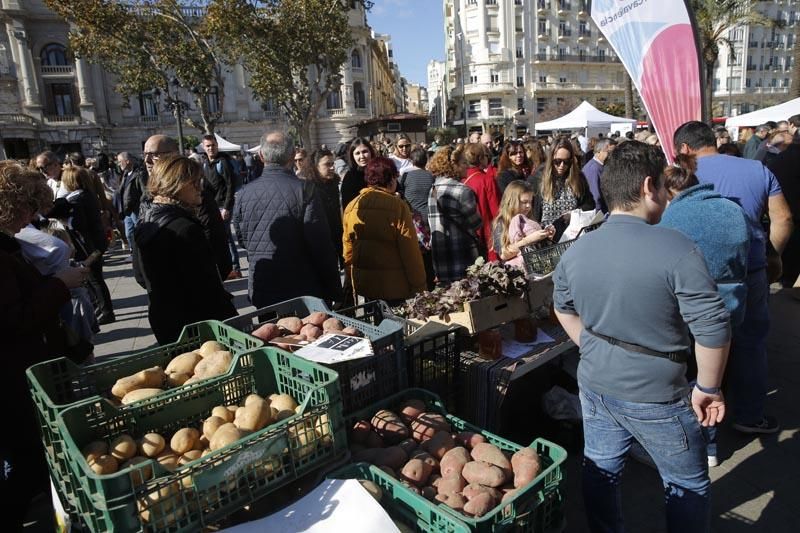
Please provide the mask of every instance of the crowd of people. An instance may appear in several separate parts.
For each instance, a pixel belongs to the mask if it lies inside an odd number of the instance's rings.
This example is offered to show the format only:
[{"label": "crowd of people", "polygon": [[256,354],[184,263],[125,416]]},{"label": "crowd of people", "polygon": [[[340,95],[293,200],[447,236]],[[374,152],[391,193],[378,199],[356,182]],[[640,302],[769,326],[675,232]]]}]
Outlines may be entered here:
[{"label": "crowd of people", "polygon": [[[280,131],[265,132],[256,156],[222,154],[213,134],[202,137],[202,153],[181,154],[174,139],[160,134],[147,138],[141,159],[127,152],[90,159],[71,153],[62,161],[53,152],[42,152],[26,167],[16,162],[0,162],[0,266],[3,270],[2,313],[14,351],[27,354],[15,360],[13,385],[3,390],[9,403],[26,394],[24,369],[48,357],[68,355],[80,364],[91,360],[93,335],[117,318],[103,274],[104,256],[116,234],[130,254],[135,277],[147,292],[149,322],[159,344],[174,342],[185,325],[201,320],[230,318],[238,313],[223,282],[243,277],[238,249],[247,251],[249,301],[258,308],[299,296],[316,296],[338,306],[372,298],[398,304],[420,292],[461,279],[478,257],[523,267],[522,251],[559,241],[575,210],[597,210],[609,215],[602,228],[578,240],[564,256],[554,275],[556,314],[582,352],[579,379],[586,437],[584,484],[591,524],[611,531],[620,522],[618,480],[626,456],[635,440],[654,461],[667,486],[669,519],[694,531],[708,520],[708,467],[717,465],[715,424],[726,414],[721,382],[727,361],[726,385],[733,398],[733,427],[745,433],[774,433],[779,422],[765,413],[769,282],[796,285],[800,269],[798,236],[800,145],[796,136],[800,115],[783,122],[759,126],[739,149],[728,133],[698,122],[685,123],[674,134],[675,164],[668,167],[655,136],[648,132],[585,139],[582,135],[511,139],[485,134],[451,142],[415,143],[405,134],[374,140],[358,137],[331,150],[296,148],[292,137]],[[22,437],[3,447],[3,456],[32,490],[42,478],[40,457],[27,449],[39,440],[33,422]],[[3,482],[4,497],[25,498],[25,492],[8,492]]]}]

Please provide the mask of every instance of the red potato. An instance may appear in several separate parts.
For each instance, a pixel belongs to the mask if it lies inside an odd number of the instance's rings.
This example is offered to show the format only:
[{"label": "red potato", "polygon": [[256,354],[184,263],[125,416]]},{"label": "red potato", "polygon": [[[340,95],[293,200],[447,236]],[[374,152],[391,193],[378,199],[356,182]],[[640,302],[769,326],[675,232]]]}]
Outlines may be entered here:
[{"label": "red potato", "polygon": [[385,448],[376,450],[375,460],[373,464],[377,466],[388,466],[394,470],[398,470],[402,469],[403,465],[407,462],[408,458],[404,451],[399,446],[392,446]]},{"label": "red potato", "polygon": [[304,324],[300,331],[300,334],[305,335],[307,339],[313,341],[322,336],[323,332],[321,328],[312,324]]},{"label": "red potato", "polygon": [[412,438],[408,438],[396,444],[403,449],[406,453],[410,457],[413,452],[417,449],[417,443]]},{"label": "red potato", "polygon": [[366,440],[364,444],[370,448],[383,448],[385,444],[382,438],[375,432],[371,430],[367,436]]},{"label": "red potato", "polygon": [[461,474],[464,466],[465,465],[472,460],[468,451],[463,447],[455,447],[448,451],[442,458],[440,462],[440,469],[442,477],[452,474]]},{"label": "red potato", "polygon": [[310,324],[322,328],[324,322],[328,319],[328,315],[324,312],[316,311],[318,312],[313,312],[301,320],[303,324]]},{"label": "red potato", "polygon": [[488,512],[496,506],[497,502],[489,492],[482,492],[467,501],[463,508],[463,512],[468,515],[478,517],[482,516]]},{"label": "red potato", "polygon": [[426,412],[421,414],[410,424],[413,438],[419,442],[423,442],[433,437],[437,432],[441,431],[452,432],[451,428],[445,417],[437,413]]},{"label": "red potato", "polygon": [[461,493],[464,488],[467,484],[466,480],[460,475],[452,475],[450,476],[441,478],[436,485],[437,490],[439,494],[456,493]]},{"label": "red potato", "polygon": [[325,333],[340,332],[345,328],[339,319],[332,317],[325,320],[322,325],[323,330]]},{"label": "red potato", "polygon": [[500,503],[504,503],[513,498],[518,492],[517,488],[512,490],[506,491],[503,495]]},{"label": "red potato", "polygon": [[281,336],[281,330],[276,324],[272,323],[267,323],[262,325],[252,332],[252,335],[264,341],[268,342],[277,337]]},{"label": "red potato", "polygon": [[455,447],[455,444],[450,433],[451,432],[441,431],[437,433],[430,439],[424,442],[421,446],[423,449],[427,451],[437,459],[441,459],[447,452]]},{"label": "red potato", "polygon": [[285,317],[277,321],[277,326],[293,334],[299,334],[303,326],[302,320],[296,317]]},{"label": "red potato", "polygon": [[463,496],[459,493],[452,492],[450,493],[444,493],[440,492],[436,494],[435,500],[442,503],[455,510],[461,511],[464,507],[467,502]]},{"label": "red potato", "polygon": [[477,444],[486,442],[486,438],[479,433],[471,432],[461,432],[456,435],[454,439],[459,446],[462,446],[470,450]]},{"label": "red potato", "polygon": [[463,488],[462,493],[467,500],[472,500],[476,496],[483,493],[489,493],[497,502],[501,499],[503,495],[501,491],[494,488],[485,486],[478,484],[470,483]]},{"label": "red potato", "polygon": [[377,412],[371,419],[371,424],[378,435],[388,444],[393,444],[398,443],[408,438],[410,434],[408,427],[405,426],[399,416],[392,412],[384,409]]},{"label": "red potato", "polygon": [[541,472],[541,461],[539,456],[536,451],[531,448],[522,448],[512,456],[511,461],[514,477],[514,487],[517,488],[523,487],[535,479]]},{"label": "red potato", "polygon": [[435,487],[438,485],[442,478],[442,476],[436,473],[432,473],[428,480],[430,486]]},{"label": "red potato", "polygon": [[421,414],[425,412],[426,406],[423,400],[416,399],[408,399],[400,405],[398,410],[400,418],[402,419],[405,424],[409,424]]},{"label": "red potato", "polygon": [[463,469],[461,474],[468,483],[475,483],[491,487],[501,487],[505,482],[506,477],[501,468],[494,465],[481,461],[473,461],[466,464]]},{"label": "red potato", "polygon": [[500,468],[509,480],[513,474],[512,471],[512,466],[510,462],[503,452],[495,445],[487,443],[477,443],[471,451],[471,457],[477,461],[482,461],[496,466]]},{"label": "red potato", "polygon": [[359,420],[353,427],[351,431],[351,441],[358,444],[365,445],[367,441],[368,437],[371,432],[371,426],[369,422],[365,420]]},{"label": "red potato", "polygon": [[427,452],[419,448],[418,448],[408,457],[411,459],[419,459],[428,464],[435,470],[439,470],[439,461],[434,457]]},{"label": "red potato", "polygon": [[426,463],[420,459],[411,459],[403,467],[400,473],[401,478],[419,487],[424,486],[432,472],[433,469],[430,464]]},{"label": "red potato", "polygon": [[360,331],[353,327],[348,326],[348,327],[343,328],[340,332],[341,334],[351,336],[361,337],[363,335]]}]

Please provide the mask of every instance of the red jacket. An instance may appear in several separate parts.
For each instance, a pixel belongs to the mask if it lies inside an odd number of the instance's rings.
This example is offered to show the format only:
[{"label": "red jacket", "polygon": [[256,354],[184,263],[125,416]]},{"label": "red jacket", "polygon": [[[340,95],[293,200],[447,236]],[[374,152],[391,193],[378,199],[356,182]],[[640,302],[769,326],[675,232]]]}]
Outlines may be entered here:
[{"label": "red jacket", "polygon": [[500,194],[496,181],[493,177],[477,167],[469,167],[466,172],[466,176],[463,183],[473,190],[477,197],[478,211],[482,219],[482,226],[478,231],[478,236],[486,245],[489,261],[497,261],[499,258],[495,252],[492,241],[492,223],[498,212],[500,200]]}]

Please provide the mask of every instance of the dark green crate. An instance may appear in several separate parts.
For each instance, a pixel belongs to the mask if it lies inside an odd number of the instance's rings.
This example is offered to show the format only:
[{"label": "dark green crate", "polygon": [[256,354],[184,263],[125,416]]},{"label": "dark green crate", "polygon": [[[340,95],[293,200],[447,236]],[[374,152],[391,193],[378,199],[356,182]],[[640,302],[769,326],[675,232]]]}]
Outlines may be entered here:
[{"label": "dark green crate", "polygon": [[[275,348],[267,347],[241,354],[235,363],[233,380],[218,383],[207,395],[160,398],[158,410],[136,405],[122,411],[106,401],[90,401],[65,409],[58,418],[72,482],[78,489],[78,515],[91,531],[197,531],[221,521],[234,512],[309,472],[333,462],[346,454],[346,435],[344,430],[337,375],[334,371]],[[252,392],[264,396],[274,393],[288,393],[300,402],[302,408],[299,414],[262,429],[227,447],[213,452],[171,473],[153,460],[107,475],[98,475],[92,472],[80,451],[88,442],[99,440],[109,441],[125,432],[136,439],[149,432],[156,432],[168,439],[175,430],[189,426],[199,428],[215,406],[241,403]],[[166,494],[163,498],[143,504],[144,498],[160,490]],[[155,477],[142,483],[143,471],[151,467]],[[149,522],[141,519],[140,510],[149,512]]]},{"label": "dark green crate", "polygon": [[[68,407],[98,396],[110,396],[110,390],[117,379],[154,366],[165,367],[176,355],[199,348],[203,342],[214,340],[225,346],[235,355],[263,345],[262,341],[217,321],[206,321],[186,326],[175,343],[148,349],[128,356],[116,358],[85,366],[80,366],[65,358],[55,359],[31,366],[26,373],[30,389],[39,420],[43,441],[52,478],[66,511],[71,514],[76,496],[76,487],[72,486],[66,472],[66,458],[62,448],[63,438],[58,434],[57,415]],[[137,403],[157,410],[165,395],[203,396],[218,383],[230,379],[230,373],[219,378],[165,391],[162,395]]]},{"label": "dark green crate", "polygon": [[[517,493],[503,505],[499,505],[481,518],[473,518],[457,512],[442,504],[435,504],[415,494],[415,505],[424,507],[425,511],[417,516],[424,516],[430,507],[455,518],[466,525],[473,532],[489,532],[516,531],[534,533],[548,533],[561,530],[564,522],[560,488],[563,477],[562,465],[566,461],[567,453],[563,448],[544,439],[538,438],[528,446],[537,450],[542,462],[542,471],[539,476],[526,486],[519,489]],[[513,453],[520,450],[521,446],[447,413],[440,399],[433,393],[420,389],[407,389],[345,418],[346,427],[351,429],[358,420],[370,420],[374,413],[382,409],[394,410],[404,400],[415,398],[425,401],[427,411],[436,412],[445,416],[455,432],[467,431],[481,433],[488,442],[506,452]]]},{"label": "dark green crate", "polygon": [[345,327],[352,327],[362,332],[370,341],[375,356],[329,365],[339,373],[344,412],[349,413],[376,402],[387,394],[398,392],[407,386],[407,376],[404,360],[403,325],[395,320],[376,324],[329,310],[326,304],[319,298],[305,296],[285,301],[242,315],[228,319],[225,323],[247,333],[254,331],[262,324],[290,316],[302,318],[313,312],[320,311],[340,320]]},{"label": "dark green crate", "polygon": [[469,529],[465,524],[447,513],[443,513],[438,507],[431,505],[420,505],[420,499],[426,501],[380,469],[365,463],[352,463],[328,475],[328,479],[350,479],[369,480],[375,482],[383,492],[380,504],[394,520],[397,520],[417,531],[435,533],[468,533]]}]

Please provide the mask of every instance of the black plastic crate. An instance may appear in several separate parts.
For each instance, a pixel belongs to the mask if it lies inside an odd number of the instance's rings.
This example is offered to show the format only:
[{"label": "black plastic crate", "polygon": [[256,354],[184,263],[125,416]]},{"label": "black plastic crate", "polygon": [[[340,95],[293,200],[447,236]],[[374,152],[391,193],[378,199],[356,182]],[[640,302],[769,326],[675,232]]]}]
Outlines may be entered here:
[{"label": "black plastic crate", "polygon": [[598,222],[584,227],[578,232],[578,236],[574,239],[546,247],[537,248],[535,245],[531,245],[522,247],[521,252],[527,274],[530,276],[545,276],[553,272],[558,264],[562,255],[581,235],[595,230],[601,226],[602,222]]}]

